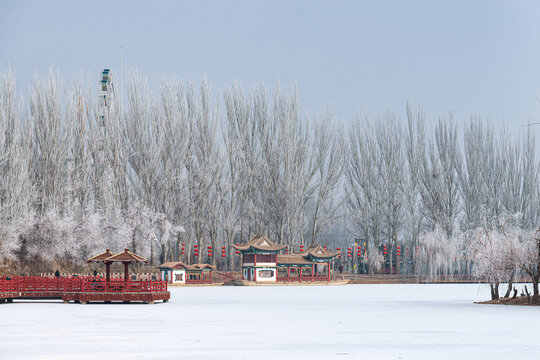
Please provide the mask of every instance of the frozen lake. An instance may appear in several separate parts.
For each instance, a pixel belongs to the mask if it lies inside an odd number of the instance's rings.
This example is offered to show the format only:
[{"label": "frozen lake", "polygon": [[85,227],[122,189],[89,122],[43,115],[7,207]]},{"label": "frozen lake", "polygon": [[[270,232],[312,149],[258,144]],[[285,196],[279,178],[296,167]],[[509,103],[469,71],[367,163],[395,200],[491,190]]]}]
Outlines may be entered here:
[{"label": "frozen lake", "polygon": [[540,359],[540,307],[517,307],[494,305],[477,305],[472,302],[489,299],[489,289],[483,285],[404,285],[354,285],[330,287],[211,287],[171,288],[171,302],[167,304],[146,305],[64,304],[60,302],[22,302],[0,305],[0,359],[278,359],[506,359]]}]

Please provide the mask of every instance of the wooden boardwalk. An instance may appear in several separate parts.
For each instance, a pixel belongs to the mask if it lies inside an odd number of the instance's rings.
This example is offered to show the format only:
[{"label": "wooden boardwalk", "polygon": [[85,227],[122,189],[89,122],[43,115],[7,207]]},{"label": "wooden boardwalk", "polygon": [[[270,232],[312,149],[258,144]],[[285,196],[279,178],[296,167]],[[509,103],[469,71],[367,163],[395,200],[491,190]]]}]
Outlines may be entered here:
[{"label": "wooden boardwalk", "polygon": [[56,299],[61,300],[65,303],[74,302],[85,304],[91,302],[140,302],[152,304],[156,301],[168,302],[170,295],[165,281],[135,281],[119,279],[108,281],[100,277],[60,277],[23,276],[19,277],[6,277],[0,278],[0,302],[13,302],[13,300],[37,300]]}]

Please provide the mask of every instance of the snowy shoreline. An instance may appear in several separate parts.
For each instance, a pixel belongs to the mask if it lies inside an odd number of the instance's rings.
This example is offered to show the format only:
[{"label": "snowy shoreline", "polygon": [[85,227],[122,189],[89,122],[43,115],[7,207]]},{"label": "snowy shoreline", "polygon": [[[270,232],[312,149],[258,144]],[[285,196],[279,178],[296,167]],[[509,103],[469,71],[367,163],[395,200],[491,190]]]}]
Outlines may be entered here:
[{"label": "snowy shoreline", "polygon": [[[328,359],[348,357],[358,359],[431,359],[437,353],[437,359],[505,359],[512,358],[531,359],[540,357],[537,324],[540,318],[537,308],[520,306],[479,306],[473,302],[489,299],[489,286],[474,284],[369,284],[325,287],[172,287],[169,304],[144,305],[128,304],[65,305],[58,302],[36,302],[22,301],[0,307],[2,325],[5,330],[0,337],[0,359],[92,359],[105,356],[121,359],[175,358],[206,359],[276,359]],[[510,320],[520,326],[506,326]]]}]

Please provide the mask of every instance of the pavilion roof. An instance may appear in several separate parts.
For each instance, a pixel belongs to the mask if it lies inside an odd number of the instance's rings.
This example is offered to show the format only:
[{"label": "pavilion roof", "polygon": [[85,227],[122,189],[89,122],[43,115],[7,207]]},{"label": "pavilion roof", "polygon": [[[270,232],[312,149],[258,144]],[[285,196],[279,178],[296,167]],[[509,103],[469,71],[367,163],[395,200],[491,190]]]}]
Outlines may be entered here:
[{"label": "pavilion roof", "polygon": [[288,265],[302,265],[308,264],[310,265],[315,263],[306,258],[302,255],[298,254],[290,254],[286,255],[282,254],[278,254],[276,263],[279,265],[279,264]]},{"label": "pavilion roof", "polygon": [[112,262],[141,262],[148,263],[148,260],[145,258],[130,251],[127,248],[122,252],[112,256],[105,259],[105,261]]},{"label": "pavilion roof", "polygon": [[187,265],[181,262],[166,262],[160,265],[159,264],[159,268],[170,268],[170,269],[182,267],[188,266]]},{"label": "pavilion roof", "polygon": [[196,263],[198,264],[194,264],[190,265],[190,269],[194,269],[192,270],[199,269],[204,269],[208,268],[210,269],[214,269],[217,267],[212,265],[203,263]]},{"label": "pavilion roof", "polygon": [[87,262],[101,262],[110,257],[116,255],[109,250],[111,249],[106,249],[106,251],[104,252],[87,259]]},{"label": "pavilion roof", "polygon": [[339,253],[326,250],[320,245],[316,244],[317,245],[312,245],[305,250],[305,251],[301,254],[305,256],[310,255],[315,258],[321,259],[334,257],[338,255],[338,254]]},{"label": "pavilion roof", "polygon": [[286,248],[286,245],[280,245],[273,242],[267,237],[264,235],[256,235],[246,243],[238,245],[232,245],[232,247],[238,250],[243,251],[247,250],[252,249],[263,251],[278,251]]},{"label": "pavilion roof", "polygon": [[321,245],[312,245],[305,250],[305,251],[298,253],[284,254],[286,255],[277,254],[277,264],[284,264],[291,265],[296,264],[300,265],[307,264],[315,264],[310,258],[319,259],[329,259],[334,257],[338,255],[338,253],[325,250]]}]

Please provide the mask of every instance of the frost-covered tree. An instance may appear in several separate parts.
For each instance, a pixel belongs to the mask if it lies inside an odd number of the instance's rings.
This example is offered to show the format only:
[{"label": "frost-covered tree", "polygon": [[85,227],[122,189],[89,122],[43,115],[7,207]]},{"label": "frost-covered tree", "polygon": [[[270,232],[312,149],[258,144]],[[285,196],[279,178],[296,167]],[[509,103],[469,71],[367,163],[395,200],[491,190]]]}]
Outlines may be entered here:
[{"label": "frost-covered tree", "polygon": [[313,213],[310,232],[311,240],[311,244],[315,244],[320,231],[333,224],[339,215],[339,211],[345,198],[334,198],[340,188],[343,171],[344,151],[345,147],[343,143],[345,137],[335,123],[336,121],[332,115],[324,115],[317,120],[314,125],[315,131],[313,136],[314,146],[312,154],[314,163],[316,169],[313,208]]},{"label": "frost-covered tree", "polygon": [[457,129],[452,120],[451,115],[447,118],[441,118],[435,128],[434,139],[428,143],[428,147],[425,153],[421,155],[422,161],[422,167],[420,173],[420,193],[422,197],[422,201],[424,213],[424,217],[427,222],[427,226],[433,230],[437,226],[442,227],[446,233],[447,237],[451,238],[455,226],[458,213],[458,178],[456,168],[456,164],[460,156],[457,139]]},{"label": "frost-covered tree", "polygon": [[432,277],[442,274],[452,274],[456,268],[459,247],[456,238],[450,238],[445,230],[441,226],[437,225],[434,230],[424,233],[420,238],[420,250],[417,256],[418,266],[423,267],[426,274]]},{"label": "frost-covered tree", "polygon": [[21,123],[21,99],[17,96],[15,76],[12,70],[0,71],[0,200],[0,253],[0,257],[11,257],[19,245],[18,234],[26,229],[33,216],[32,200],[35,194],[30,180],[30,143]]},{"label": "frost-covered tree", "polygon": [[533,234],[532,231],[523,231],[520,233],[518,246],[516,247],[517,251],[516,258],[520,268],[530,277],[533,285],[533,303],[540,303],[539,287],[540,273],[540,229]]},{"label": "frost-covered tree", "polygon": [[424,111],[420,108],[415,108],[407,103],[407,130],[404,136],[404,148],[406,163],[403,179],[403,189],[404,201],[403,205],[404,213],[404,226],[405,234],[410,251],[409,255],[412,260],[412,273],[417,273],[416,263],[417,248],[422,228],[423,217],[422,214],[422,204],[419,190],[420,184],[420,174],[422,163],[422,155],[425,151],[425,128]]},{"label": "frost-covered tree", "polygon": [[505,282],[509,282],[509,286],[505,296],[509,296],[515,274],[518,269],[519,243],[519,230],[514,227],[511,222],[518,217],[510,217],[500,224],[486,223],[481,227],[477,228],[474,239],[470,248],[474,257],[474,264],[475,274],[481,278],[489,281],[490,285],[492,300],[499,299],[499,284]]},{"label": "frost-covered tree", "polygon": [[65,85],[59,74],[51,69],[45,77],[36,76],[30,92],[30,119],[32,139],[32,153],[31,160],[32,180],[37,192],[37,214],[43,214],[50,210],[61,213],[67,211],[65,202],[67,189],[66,185],[69,174],[67,172],[70,158],[69,147],[72,134],[72,121],[66,115],[66,108],[63,100],[66,95]]},{"label": "frost-covered tree", "polygon": [[373,123],[367,116],[363,118],[358,118],[351,124],[347,144],[347,162],[345,166],[345,187],[347,194],[347,201],[353,233],[360,238],[364,239],[369,249],[368,258],[375,256],[381,242],[384,223],[384,185],[380,177],[381,173],[380,167],[382,163],[381,155],[376,140],[373,127]]}]

